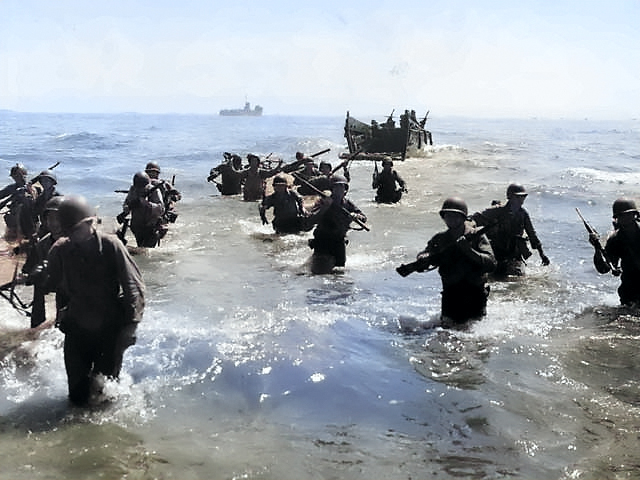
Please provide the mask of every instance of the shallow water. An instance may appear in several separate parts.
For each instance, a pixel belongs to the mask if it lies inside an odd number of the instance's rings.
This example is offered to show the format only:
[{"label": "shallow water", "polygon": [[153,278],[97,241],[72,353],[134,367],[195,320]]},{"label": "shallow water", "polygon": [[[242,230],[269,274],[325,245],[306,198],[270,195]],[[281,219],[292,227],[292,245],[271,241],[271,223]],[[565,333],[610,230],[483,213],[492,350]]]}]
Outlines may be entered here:
[{"label": "shallow water", "polygon": [[[133,174],[153,158],[183,194],[178,220],[160,247],[136,257],[148,287],[148,302],[137,345],[126,351],[122,382],[108,385],[111,402],[84,411],[67,405],[61,334],[51,328],[24,342],[16,331],[29,323],[5,302],[0,303],[2,344],[0,383],[0,450],[5,460],[0,478],[278,478],[638,478],[638,339],[640,316],[617,306],[617,278],[597,275],[591,263],[592,250],[575,206],[604,234],[610,226],[610,205],[619,195],[634,195],[638,182],[638,122],[516,120],[430,119],[435,145],[426,157],[395,164],[410,190],[399,205],[375,205],[371,185],[372,163],[355,162],[349,196],[368,216],[372,232],[350,231],[345,271],[332,275],[310,276],[308,235],[277,237],[259,220],[257,204],[220,196],[205,177],[225,152],[272,154],[291,162],[297,149],[309,153],[332,148],[325,158],[335,163],[344,146],[341,118],[287,117],[240,118],[121,115],[101,116],[4,114],[0,115],[0,169],[22,161],[33,174],[61,160],[56,170],[61,192],[85,194],[98,208],[104,230],[113,230],[123,197],[112,190],[127,188]],[[529,261],[527,279],[492,283],[487,316],[463,331],[438,328],[440,282],[436,272],[400,277],[394,268],[411,259],[443,225],[437,212],[445,197],[459,193],[474,212],[501,198],[510,181],[523,182],[530,193],[526,203],[552,265],[542,268],[536,253]]]}]

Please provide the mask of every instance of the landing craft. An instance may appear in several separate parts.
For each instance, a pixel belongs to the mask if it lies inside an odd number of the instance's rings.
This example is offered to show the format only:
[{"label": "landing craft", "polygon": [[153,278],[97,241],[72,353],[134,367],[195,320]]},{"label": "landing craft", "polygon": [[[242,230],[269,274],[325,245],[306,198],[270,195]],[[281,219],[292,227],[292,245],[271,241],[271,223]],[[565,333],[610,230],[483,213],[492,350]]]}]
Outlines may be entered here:
[{"label": "landing craft", "polygon": [[[416,157],[423,156],[427,146],[433,145],[431,132],[424,128],[429,112],[420,121],[416,118],[414,110],[406,110],[401,116],[398,127],[393,117],[394,109],[383,124],[372,120],[370,125],[351,117],[347,110],[344,133],[349,149],[349,155],[355,155],[355,160],[381,160],[385,157],[390,157],[395,160],[403,160],[407,157]],[[341,158],[348,154],[344,153]]]}]

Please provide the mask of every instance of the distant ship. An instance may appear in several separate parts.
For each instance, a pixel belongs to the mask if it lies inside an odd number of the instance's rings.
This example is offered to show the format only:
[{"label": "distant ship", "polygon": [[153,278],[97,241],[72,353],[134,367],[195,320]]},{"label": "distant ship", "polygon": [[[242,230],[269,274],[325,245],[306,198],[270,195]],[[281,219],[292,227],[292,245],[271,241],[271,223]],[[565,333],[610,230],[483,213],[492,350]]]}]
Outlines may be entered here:
[{"label": "distant ship", "polygon": [[224,116],[262,116],[263,109],[260,105],[256,105],[253,110],[251,109],[250,102],[246,102],[243,109],[224,109],[220,110],[219,115]]}]

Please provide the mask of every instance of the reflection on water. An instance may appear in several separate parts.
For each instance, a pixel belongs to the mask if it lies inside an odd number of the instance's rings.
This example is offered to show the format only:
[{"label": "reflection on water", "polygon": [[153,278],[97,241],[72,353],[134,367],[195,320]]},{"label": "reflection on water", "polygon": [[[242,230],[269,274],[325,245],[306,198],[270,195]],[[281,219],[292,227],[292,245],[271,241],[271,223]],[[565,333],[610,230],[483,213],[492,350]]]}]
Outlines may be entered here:
[{"label": "reflection on water", "polygon": [[473,389],[484,382],[484,371],[486,360],[490,353],[490,349],[484,344],[483,340],[473,337],[464,338],[459,336],[455,330],[440,330],[429,336],[423,345],[424,355],[416,354],[410,359],[417,372],[426,377],[453,387],[465,389]]}]

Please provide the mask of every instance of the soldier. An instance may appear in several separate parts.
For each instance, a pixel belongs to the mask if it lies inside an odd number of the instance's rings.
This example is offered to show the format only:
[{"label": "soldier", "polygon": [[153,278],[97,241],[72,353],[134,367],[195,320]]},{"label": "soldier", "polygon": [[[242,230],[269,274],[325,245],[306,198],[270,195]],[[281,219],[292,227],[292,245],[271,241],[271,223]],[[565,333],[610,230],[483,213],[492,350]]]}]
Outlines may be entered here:
[{"label": "soldier", "polygon": [[302,195],[314,195],[315,193],[304,181],[309,181],[313,178],[318,177],[320,174],[319,170],[316,167],[314,160],[311,158],[306,158],[303,169],[297,172],[296,172],[294,184],[298,186],[298,192]]},{"label": "soldier", "polygon": [[130,188],[126,198],[123,204],[123,211],[117,218],[119,223],[124,223],[127,215],[131,214],[131,218],[130,227],[136,239],[137,246],[152,248],[158,245],[162,235],[159,229],[161,225],[161,219],[164,212],[164,205],[162,197],[158,187],[152,186],[149,176],[144,172],[137,172],[133,178],[133,184]]},{"label": "soldier", "polygon": [[272,223],[275,232],[279,234],[297,233],[306,229],[305,220],[308,215],[303,206],[303,198],[294,190],[290,189],[286,178],[281,175],[277,175],[273,181],[274,193],[264,198],[259,207],[259,211],[262,222],[265,226],[268,222],[266,215],[266,211],[273,206],[274,212],[274,217]]},{"label": "soldier", "polygon": [[331,195],[320,199],[312,211],[312,223],[318,223],[313,233],[314,238],[309,240],[309,245],[313,250],[311,270],[316,274],[330,273],[334,267],[343,267],[346,262],[346,235],[353,220],[363,223],[367,221],[366,217],[356,205],[346,198],[348,187],[348,180],[343,176],[335,174],[332,178],[332,186]]},{"label": "soldier", "polygon": [[56,241],[49,252],[46,283],[47,291],[55,291],[57,307],[56,326],[65,334],[64,345],[64,358],[67,375],[69,398],[75,405],[87,405],[92,393],[101,388],[99,375],[117,379],[121,370],[124,351],[136,341],[135,331],[143,313],[145,287],[140,271],[122,243],[115,236],[101,233],[95,229],[92,210],[82,197],[65,197],[58,209],[60,226],[64,235]]},{"label": "soldier", "polygon": [[[618,289],[618,293],[621,304],[627,306],[640,304],[640,225],[638,224],[639,216],[635,201],[627,198],[618,198],[612,205],[614,229],[608,236],[603,252],[597,248],[593,259],[595,267],[600,274],[605,274],[613,269],[614,273],[619,275],[618,265],[620,261],[621,271],[621,283]],[[590,235],[589,241],[595,246],[599,240],[595,233]]]},{"label": "soldier", "polygon": [[[309,179],[309,183],[314,186],[318,190],[323,191],[327,190],[331,190],[332,184],[331,178],[332,176],[332,167],[331,163],[325,161],[321,161],[319,165],[319,174]],[[345,175],[345,178],[349,179]]]},{"label": "soldier", "polygon": [[31,184],[27,182],[27,169],[21,164],[17,164],[10,169],[10,177],[15,181],[0,190],[0,208],[8,205],[8,211],[4,216],[4,220],[6,225],[5,238],[8,242],[18,241],[31,238],[35,231],[35,226],[33,220],[33,211],[34,201],[36,194]]},{"label": "soldier", "polygon": [[379,203],[397,203],[401,198],[403,193],[407,192],[405,180],[404,181],[393,167],[393,161],[388,157],[383,159],[382,164],[382,171],[378,173],[377,166],[373,175],[372,188],[377,189],[375,201]]},{"label": "soldier", "polygon": [[[207,181],[216,183],[216,186],[222,195],[236,195],[242,193],[243,177],[242,173],[243,169],[242,163],[242,159],[239,155],[226,152],[224,154],[225,162],[211,169]],[[221,183],[214,181],[219,176],[221,176]]]},{"label": "soldier", "polygon": [[160,170],[158,163],[154,162],[148,162],[145,168],[145,172],[149,176],[152,187],[158,185],[163,199],[164,209],[163,224],[174,223],[178,216],[177,212],[175,210],[175,204],[182,199],[179,191],[174,187],[173,183],[159,178]]},{"label": "soldier", "polygon": [[525,262],[532,254],[526,242],[530,242],[531,248],[537,250],[544,266],[549,265],[550,261],[543,251],[542,245],[534,228],[528,212],[523,208],[523,204],[528,194],[523,186],[519,184],[510,184],[507,189],[507,202],[504,206],[499,203],[479,213],[475,213],[472,217],[477,226],[488,226],[487,235],[490,241],[498,263],[495,272],[496,276],[525,276]]},{"label": "soldier", "polygon": [[496,260],[490,242],[484,234],[477,234],[471,221],[467,221],[468,208],[463,199],[452,197],[445,200],[439,213],[447,227],[446,231],[438,233],[430,239],[425,249],[418,254],[418,259],[431,266],[438,268],[442,283],[441,314],[444,321],[459,324],[485,315],[489,289],[486,283],[487,274],[496,268]]},{"label": "soldier", "polygon": [[60,195],[56,188],[57,182],[57,176],[50,170],[43,170],[39,175],[32,180],[32,184],[38,183],[41,187],[36,189],[37,195],[35,199],[33,211],[34,217],[34,221],[39,226],[42,222],[42,216],[47,204],[52,198]]},{"label": "soldier", "polygon": [[266,185],[264,181],[280,172],[279,166],[273,169],[265,169],[260,167],[260,159],[258,156],[248,153],[247,158],[249,162],[249,168],[242,171],[242,178],[244,182],[243,193],[243,197],[244,201],[252,201],[261,200],[264,196]]}]

